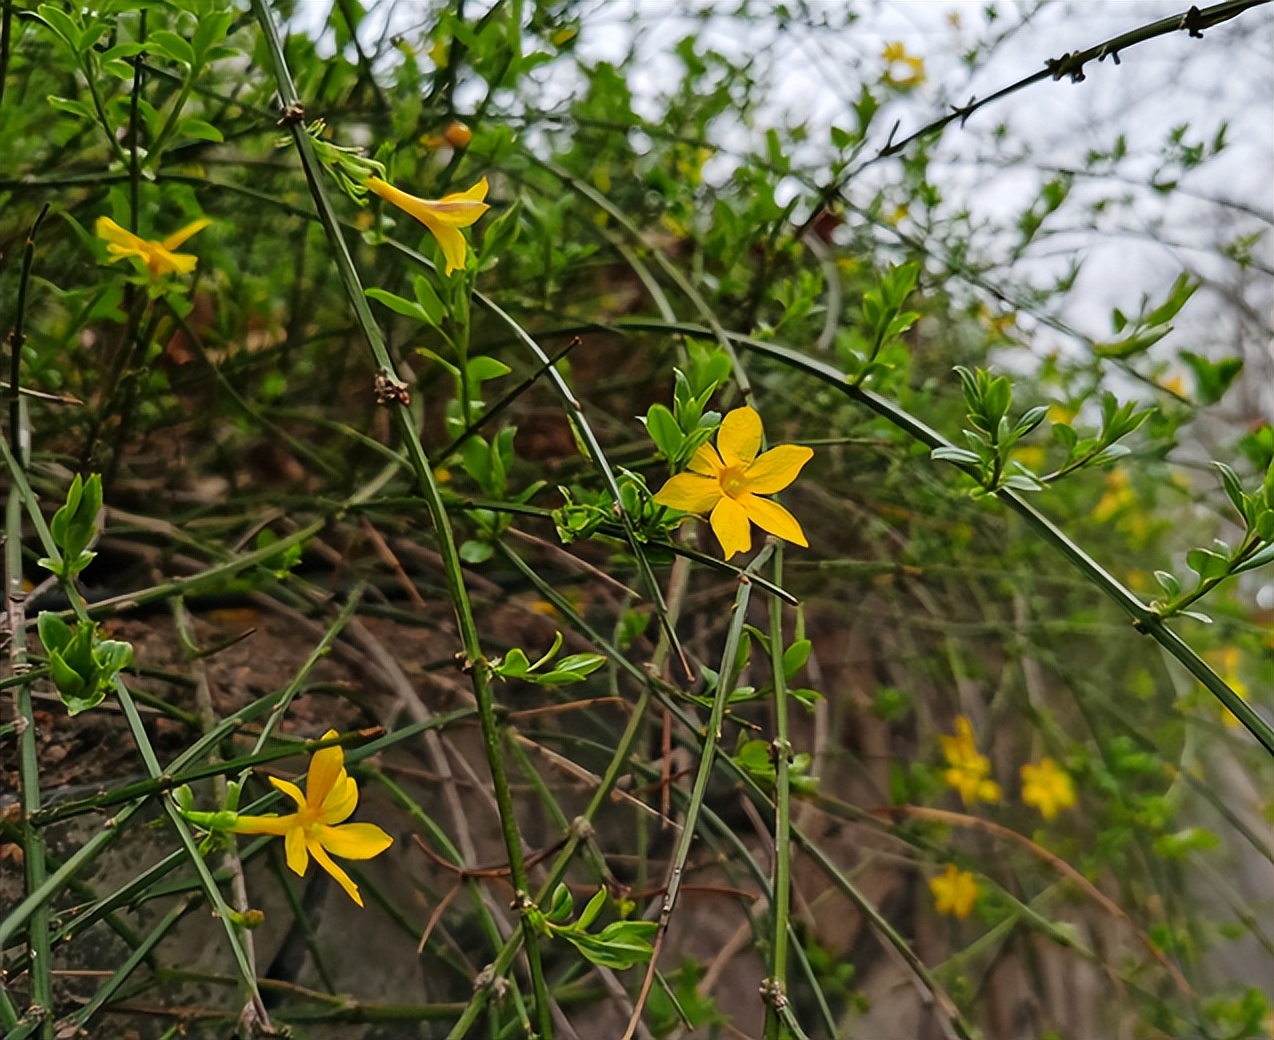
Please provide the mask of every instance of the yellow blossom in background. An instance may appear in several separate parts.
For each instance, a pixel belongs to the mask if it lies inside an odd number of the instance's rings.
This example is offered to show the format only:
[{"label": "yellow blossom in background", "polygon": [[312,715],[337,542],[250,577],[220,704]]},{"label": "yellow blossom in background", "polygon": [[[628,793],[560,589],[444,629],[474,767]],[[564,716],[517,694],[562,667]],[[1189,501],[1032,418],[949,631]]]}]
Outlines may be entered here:
[{"label": "yellow blossom in background", "polygon": [[[1228,646],[1205,654],[1205,659],[1236,694],[1245,701],[1250,699],[1249,690],[1240,673],[1242,658],[1240,650],[1234,646]],[[1238,727],[1240,723],[1233,713],[1218,704],[1222,713],[1222,722],[1229,727]]]},{"label": "yellow blossom in background", "polygon": [[1072,777],[1050,757],[1044,757],[1038,765],[1028,764],[1022,766],[1020,772],[1022,787],[1021,799],[1024,804],[1037,808],[1046,820],[1052,820],[1060,810],[1074,807],[1076,799]]},{"label": "yellow blossom in background", "polygon": [[758,455],[764,434],[760,415],[749,406],[729,411],[719,427],[716,449],[706,443],[697,450],[686,472],[671,477],[653,498],[658,504],[696,514],[710,513],[710,523],[728,561],[736,552],[747,552],[751,546],[751,523],[782,539],[805,547],[809,545],[798,521],[783,506],[758,496],[777,493],[790,485],[813,454],[812,448],[785,444]]},{"label": "yellow blossom in background", "polygon": [[[895,87],[905,89],[913,88],[925,82],[926,76],[924,58],[908,54],[902,42],[890,42],[883,48],[882,56],[887,65],[884,77],[885,82]],[[900,75],[896,66],[900,66],[905,70]]]},{"label": "yellow blossom in background", "polygon": [[948,785],[959,792],[965,805],[970,806],[979,801],[992,803],[1000,801],[1001,793],[999,785],[989,778],[990,762],[988,758],[977,751],[970,722],[967,717],[961,715],[956,718],[956,732],[954,736],[940,735],[939,739],[949,768],[944,771],[943,778]]},{"label": "yellow blossom in background", "polygon": [[169,273],[183,275],[191,273],[196,267],[197,257],[190,254],[180,254],[172,251],[212,223],[210,219],[204,218],[193,222],[162,241],[146,240],[122,227],[109,217],[103,216],[96,221],[95,230],[97,236],[106,242],[111,264],[126,257],[136,257],[144,263],[153,279]]},{"label": "yellow blossom in background", "polygon": [[487,177],[483,178],[467,191],[448,195],[438,200],[421,199],[404,192],[378,177],[373,176],[364,183],[368,190],[423,223],[436,240],[445,258],[445,275],[465,267],[468,247],[464,237],[459,229],[471,226],[490,208],[484,201],[489,188]]},{"label": "yellow blossom in background", "polygon": [[960,919],[968,918],[979,896],[979,888],[973,874],[966,871],[960,871],[954,864],[947,864],[942,875],[930,879],[929,886],[935,902],[935,907],[939,913],[952,915]]},{"label": "yellow blossom in background", "polygon": [[1130,485],[1129,479],[1125,471],[1115,468],[1105,478],[1106,490],[1091,512],[1091,518],[1099,523],[1111,518],[1135,502],[1135,497]]},{"label": "yellow blossom in background", "polygon": [[[233,828],[236,833],[284,836],[287,866],[298,875],[304,876],[311,856],[333,877],[360,907],[364,905],[358,889],[350,877],[331,860],[330,855],[357,860],[370,859],[389,847],[394,840],[377,825],[357,823],[338,826],[354,812],[359,798],[356,783],[345,771],[343,748],[336,746],[320,750],[312,756],[305,794],[295,784],[270,776],[270,783],[295,801],[297,812],[284,816],[239,816]],[[327,740],[337,736],[337,730],[329,729],[321,739]]]}]

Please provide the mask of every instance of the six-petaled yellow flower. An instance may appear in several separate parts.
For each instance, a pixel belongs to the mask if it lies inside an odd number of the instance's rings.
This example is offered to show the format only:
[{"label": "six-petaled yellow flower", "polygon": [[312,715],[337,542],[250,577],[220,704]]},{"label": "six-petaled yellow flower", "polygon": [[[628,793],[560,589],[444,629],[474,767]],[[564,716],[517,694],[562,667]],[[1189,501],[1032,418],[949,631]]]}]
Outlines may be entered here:
[{"label": "six-petaled yellow flower", "polygon": [[959,792],[965,805],[970,806],[978,801],[997,802],[1001,796],[1000,786],[989,778],[990,768],[989,759],[977,751],[970,722],[964,715],[956,718],[956,732],[954,736],[940,735],[939,739],[949,768],[942,774],[946,783]]},{"label": "six-petaled yellow flower", "polygon": [[162,241],[146,240],[122,227],[109,217],[103,216],[96,221],[95,229],[97,236],[106,241],[111,263],[130,256],[141,259],[154,279],[170,273],[184,275],[193,271],[197,263],[197,256],[172,252],[212,222],[207,217],[193,222]]},{"label": "six-petaled yellow flower", "polygon": [[777,493],[790,485],[814,453],[808,446],[782,445],[757,456],[764,436],[760,415],[750,407],[743,407],[727,413],[719,428],[716,448],[706,444],[697,449],[687,472],[671,477],[653,498],[659,504],[690,513],[710,513],[710,523],[727,560],[737,552],[747,552],[751,545],[751,523],[782,539],[807,548],[808,542],[798,522],[783,506],[758,496]]},{"label": "six-petaled yellow flower", "polygon": [[[921,84],[927,79],[924,58],[909,54],[902,42],[889,42],[883,49],[882,56],[887,64],[884,79],[892,86],[902,89],[911,89]],[[895,66],[901,66],[905,71],[899,74]]]},{"label": "six-petaled yellow flower", "polygon": [[1076,798],[1072,777],[1050,757],[1044,757],[1038,765],[1028,764],[1022,766],[1020,772],[1022,787],[1021,797],[1024,804],[1037,808],[1046,820],[1052,820],[1061,809],[1071,808],[1076,804]]},{"label": "six-petaled yellow flower", "polygon": [[438,200],[421,199],[404,192],[378,177],[373,176],[365,182],[365,186],[376,195],[423,223],[437,241],[445,259],[445,272],[448,276],[453,270],[465,268],[468,244],[459,229],[471,226],[491,207],[483,201],[488,193],[488,182],[485,176],[467,191],[448,195]]},{"label": "six-petaled yellow flower", "polygon": [[963,919],[969,916],[978,898],[979,889],[973,873],[958,870],[954,864],[947,864],[942,875],[930,879],[929,886],[939,913],[948,914]]},{"label": "six-petaled yellow flower", "polygon": [[[333,877],[360,907],[364,905],[358,889],[349,876],[331,860],[331,855],[354,860],[370,859],[389,847],[394,840],[378,826],[364,823],[342,824],[355,810],[358,800],[357,784],[345,771],[343,749],[338,746],[320,750],[312,756],[305,794],[295,784],[270,776],[269,781],[296,803],[297,812],[283,816],[239,816],[233,828],[236,833],[284,836],[287,865],[298,875],[305,875],[311,856]],[[328,730],[321,739],[326,740],[337,736],[337,730]]]}]

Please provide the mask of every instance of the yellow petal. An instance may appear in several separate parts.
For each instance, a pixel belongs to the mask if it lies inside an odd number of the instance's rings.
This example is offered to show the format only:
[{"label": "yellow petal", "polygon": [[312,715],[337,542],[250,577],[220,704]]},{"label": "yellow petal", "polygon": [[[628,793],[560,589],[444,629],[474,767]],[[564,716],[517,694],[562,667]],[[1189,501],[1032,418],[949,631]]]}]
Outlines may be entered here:
[{"label": "yellow petal", "polygon": [[121,249],[131,252],[139,252],[138,247],[144,240],[123,228],[110,217],[100,216],[95,223],[95,231],[97,236]]},{"label": "yellow petal", "polygon": [[317,829],[317,839],[326,850],[333,855],[348,859],[363,860],[372,858],[384,851],[392,845],[394,839],[375,824],[355,823],[336,827],[322,826]]},{"label": "yellow petal", "polygon": [[749,494],[745,494],[738,499],[739,504],[749,519],[769,533],[803,547],[808,547],[808,543],[800,525],[793,515],[778,503]]},{"label": "yellow petal", "polygon": [[755,494],[773,494],[786,488],[796,479],[801,469],[813,456],[813,450],[808,447],[795,445],[782,445],[764,453],[751,464],[744,473],[745,489]]},{"label": "yellow petal", "polygon": [[485,197],[488,189],[488,183],[485,177],[467,191],[446,196],[439,200],[424,199],[411,195],[376,177],[372,177],[366,183],[367,188],[383,199],[434,229],[433,224],[455,227],[468,227],[478,220],[490,207],[482,201]]},{"label": "yellow petal", "polygon": [[284,816],[239,816],[233,829],[234,833],[249,834],[264,834],[282,836],[297,826],[299,822],[296,813]]},{"label": "yellow petal", "polygon": [[468,248],[467,243],[462,233],[454,226],[439,222],[430,217],[421,216],[421,219],[436,240],[445,259],[445,274],[449,275],[455,270],[466,267]]},{"label": "yellow petal", "polygon": [[729,412],[722,421],[717,438],[717,448],[726,467],[751,464],[756,457],[762,441],[763,431],[761,419],[758,413],[750,407],[742,407]]},{"label": "yellow petal", "polygon": [[319,820],[325,824],[339,824],[353,814],[358,802],[358,792],[355,780],[342,772],[342,778],[339,778],[332,790],[322,804]]},{"label": "yellow petal", "polygon": [[490,207],[484,201],[489,189],[488,181],[486,176],[466,191],[448,195],[432,204],[432,210],[442,220],[457,227],[468,227],[478,220]]},{"label": "yellow petal", "polygon": [[344,871],[332,861],[319,843],[316,841],[311,843],[309,850],[321,867],[331,875],[354,901],[360,907],[364,906],[358,887]]},{"label": "yellow petal", "polygon": [[163,246],[169,250],[174,250],[196,234],[211,224],[212,220],[208,218],[202,218],[189,224],[174,234],[163,240]]},{"label": "yellow petal", "polygon": [[[337,783],[344,776],[344,752],[342,747],[338,745],[317,751],[312,757],[307,777],[307,796],[306,801],[309,806],[318,807],[322,805]],[[329,729],[321,739],[327,740],[338,736],[337,730]]]},{"label": "yellow petal", "polygon": [[152,257],[149,265],[156,274],[166,273],[189,274],[194,270],[197,264],[197,257],[190,254],[176,254],[163,250]]},{"label": "yellow petal", "polygon": [[722,497],[722,493],[719,482],[714,478],[693,473],[682,473],[670,478],[656,494],[653,499],[658,504],[692,513],[705,513],[712,509]]},{"label": "yellow petal", "polygon": [[716,477],[725,467],[716,449],[708,444],[703,444],[696,451],[689,464],[689,471],[705,476]]},{"label": "yellow petal", "polygon": [[304,827],[297,827],[288,831],[285,837],[285,847],[286,861],[289,868],[299,876],[304,876],[308,866],[309,857]]},{"label": "yellow petal", "polygon": [[737,552],[747,552],[751,546],[750,522],[743,506],[731,498],[723,496],[712,511],[710,519],[712,529],[722,546],[725,560],[729,559]]},{"label": "yellow petal", "polygon": [[298,786],[288,781],[270,775],[268,779],[275,788],[288,795],[296,803],[298,810],[305,810],[307,807],[305,797]]}]

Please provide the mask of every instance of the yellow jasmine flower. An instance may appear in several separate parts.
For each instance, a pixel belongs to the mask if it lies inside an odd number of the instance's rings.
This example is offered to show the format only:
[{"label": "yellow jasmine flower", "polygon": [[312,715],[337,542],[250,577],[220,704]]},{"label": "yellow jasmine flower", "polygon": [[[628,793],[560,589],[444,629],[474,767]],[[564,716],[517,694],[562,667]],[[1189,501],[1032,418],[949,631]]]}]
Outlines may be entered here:
[{"label": "yellow jasmine flower", "polygon": [[671,477],[653,498],[659,504],[690,513],[710,513],[710,523],[727,559],[751,548],[750,524],[754,522],[768,533],[806,548],[809,544],[797,520],[782,505],[757,496],[777,493],[790,485],[814,453],[806,446],[784,445],[758,455],[764,433],[760,415],[748,406],[729,411],[719,427],[716,449],[706,443],[699,447],[689,465],[689,471]]},{"label": "yellow jasmine flower", "polygon": [[1022,800],[1025,805],[1036,807],[1047,821],[1053,819],[1060,809],[1074,807],[1076,800],[1073,782],[1069,774],[1050,757],[1044,757],[1038,765],[1026,764],[1021,767]]},{"label": "yellow jasmine flower", "polygon": [[365,186],[376,195],[423,223],[437,241],[446,261],[445,274],[465,267],[467,255],[467,244],[459,229],[471,226],[490,208],[484,201],[489,187],[487,177],[483,178],[467,191],[448,195],[439,200],[422,199],[406,193],[374,175],[365,182]]},{"label": "yellow jasmine flower", "polygon": [[[922,84],[926,79],[924,58],[911,55],[906,51],[905,46],[900,42],[890,42],[883,48],[882,56],[887,65],[884,80],[894,87],[909,89]],[[895,65],[902,65],[907,71],[900,75],[895,74]]]},{"label": "yellow jasmine flower", "polygon": [[141,259],[154,279],[168,273],[184,275],[193,272],[198,258],[190,254],[180,254],[173,251],[211,223],[211,219],[205,218],[193,222],[162,241],[146,240],[126,230],[109,217],[103,216],[96,221],[95,227],[96,235],[106,241],[111,264],[122,258],[133,256]]},{"label": "yellow jasmine flower", "polygon": [[949,767],[943,774],[944,782],[959,792],[965,805],[969,806],[981,801],[992,803],[1000,800],[1001,794],[999,785],[989,778],[990,760],[976,750],[970,721],[962,715],[956,718],[956,732],[954,736],[940,735],[939,739]]},{"label": "yellow jasmine flower", "polygon": [[[311,855],[341,886],[360,907],[364,905],[358,889],[350,877],[332,861],[329,854],[355,860],[371,859],[389,847],[394,840],[377,825],[358,823],[335,826],[350,817],[357,805],[358,791],[354,779],[345,773],[343,748],[336,746],[316,751],[311,760],[305,794],[293,783],[270,776],[270,782],[296,802],[297,812],[283,816],[239,816],[232,830],[245,834],[265,834],[285,837],[286,864],[298,875],[305,875]],[[326,740],[337,736],[337,730],[329,729],[321,739]]]},{"label": "yellow jasmine flower", "polygon": [[1090,515],[1096,522],[1103,522],[1110,519],[1137,501],[1126,473],[1118,468],[1109,472],[1105,478],[1106,491],[1092,509]]},{"label": "yellow jasmine flower", "polygon": [[943,875],[930,879],[929,886],[935,902],[935,907],[939,913],[952,915],[960,919],[968,918],[979,896],[979,889],[973,873],[958,870],[954,864],[947,864]]},{"label": "yellow jasmine flower", "polygon": [[[1249,689],[1240,672],[1242,657],[1239,647],[1229,646],[1204,654],[1205,659],[1240,698],[1246,701],[1250,699]],[[1221,707],[1222,721],[1227,727],[1238,727],[1240,724],[1238,720],[1228,709]]]}]

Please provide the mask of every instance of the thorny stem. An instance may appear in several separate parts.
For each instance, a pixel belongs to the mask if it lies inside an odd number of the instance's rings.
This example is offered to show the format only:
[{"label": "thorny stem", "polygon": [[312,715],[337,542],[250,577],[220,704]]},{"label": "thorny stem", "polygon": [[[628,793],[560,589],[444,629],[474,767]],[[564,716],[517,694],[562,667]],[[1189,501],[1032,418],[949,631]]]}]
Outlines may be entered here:
[{"label": "thorny stem", "polygon": [[[27,237],[19,285],[15,325],[8,338],[11,356],[10,436],[13,447],[10,465],[14,481],[7,500],[4,560],[11,671],[16,678],[28,670],[25,613],[25,593],[22,587],[22,550],[23,478],[20,470],[27,456],[27,446],[23,444],[22,409],[19,387],[26,299],[34,260],[35,235],[50,206],[46,203],[36,218]],[[27,896],[40,889],[46,879],[44,838],[31,819],[40,810],[40,778],[37,745],[38,734],[31,696],[30,682],[19,684],[15,696],[16,715],[19,721],[19,770],[25,879]],[[54,1035],[49,906],[45,903],[31,916],[28,931],[31,1019],[38,1019],[40,1034],[47,1039]],[[17,1023],[10,1021],[12,1007],[7,999],[2,1003],[6,1032]]]},{"label": "thorny stem", "polygon": [[[769,603],[771,669],[774,686],[775,739],[770,749],[775,770],[775,824],[772,914],[771,965],[765,991],[767,996],[765,1034],[767,1040],[779,1040],[784,1021],[791,1018],[790,1006],[786,997],[787,975],[787,944],[789,925],[790,891],[791,816],[789,767],[791,748],[788,733],[788,701],[784,660],[784,645],[781,602],[771,599]],[[776,584],[782,583],[783,550],[780,544],[774,552],[773,574]]]},{"label": "thorny stem", "polygon": [[[522,845],[501,746],[503,737],[490,684],[490,666],[484,656],[451,525],[429,461],[406,404],[400,400],[390,404],[432,522],[474,692],[513,885],[519,899],[530,899],[529,884],[522,852]],[[252,6],[273,61],[278,92],[316,206],[357,322],[384,377],[396,382],[395,369],[370,310],[322,180],[322,172],[301,119],[300,100],[293,84],[273,16],[265,0],[253,0]],[[550,999],[541,961],[538,938],[527,915],[521,914],[521,929],[531,975],[539,1034],[546,1040],[554,1035]]]}]

